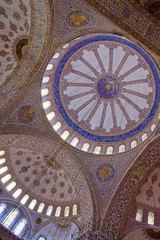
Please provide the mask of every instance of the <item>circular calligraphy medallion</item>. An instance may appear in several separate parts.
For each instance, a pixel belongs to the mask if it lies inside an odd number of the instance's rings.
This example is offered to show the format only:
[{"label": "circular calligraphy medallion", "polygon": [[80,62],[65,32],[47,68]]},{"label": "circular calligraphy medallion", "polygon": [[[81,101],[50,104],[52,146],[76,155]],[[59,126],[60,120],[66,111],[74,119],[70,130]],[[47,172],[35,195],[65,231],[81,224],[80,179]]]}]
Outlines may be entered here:
[{"label": "circular calligraphy medallion", "polygon": [[104,182],[108,181],[112,179],[114,174],[114,170],[112,166],[108,164],[104,164],[100,166],[97,170],[97,175],[98,179]]},{"label": "circular calligraphy medallion", "polygon": [[23,106],[22,109],[21,107],[18,113],[18,118],[19,118],[21,122],[25,123],[29,123],[32,122],[35,116],[35,111],[33,107],[28,105],[25,105],[27,106]]},{"label": "circular calligraphy medallion", "polygon": [[97,84],[97,90],[101,98],[102,97],[107,99],[110,98],[114,98],[119,92],[119,84],[117,80],[111,76],[105,76],[105,77],[99,80]]},{"label": "circular calligraphy medallion", "polygon": [[76,10],[78,11],[74,11],[68,14],[67,19],[67,23],[72,26],[75,27],[83,26],[88,24],[89,20],[89,16],[85,13],[82,11]]}]

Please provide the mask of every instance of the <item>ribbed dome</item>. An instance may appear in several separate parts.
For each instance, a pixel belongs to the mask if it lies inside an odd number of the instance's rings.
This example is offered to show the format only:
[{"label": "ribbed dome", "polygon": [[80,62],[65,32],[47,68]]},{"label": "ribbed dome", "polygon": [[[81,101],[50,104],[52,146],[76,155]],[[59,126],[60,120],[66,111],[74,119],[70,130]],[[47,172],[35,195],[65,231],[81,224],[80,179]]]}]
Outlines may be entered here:
[{"label": "ribbed dome", "polygon": [[77,147],[83,150],[99,154],[111,154],[125,151],[138,145],[150,135],[155,128],[158,118],[158,112],[159,78],[155,64],[147,53],[140,47],[134,43],[120,37],[110,35],[92,34],[75,39],[66,45],[52,57],[45,71],[42,83],[42,98],[44,107],[48,118],[56,131],[66,140],[72,145]]}]

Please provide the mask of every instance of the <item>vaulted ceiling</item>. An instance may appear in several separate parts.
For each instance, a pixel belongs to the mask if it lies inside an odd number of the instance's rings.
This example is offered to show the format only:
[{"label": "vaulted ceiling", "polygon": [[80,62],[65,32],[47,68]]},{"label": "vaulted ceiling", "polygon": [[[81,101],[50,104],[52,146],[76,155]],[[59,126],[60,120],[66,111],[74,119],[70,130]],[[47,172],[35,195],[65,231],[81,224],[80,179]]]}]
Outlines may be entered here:
[{"label": "vaulted ceiling", "polygon": [[[99,230],[109,240],[124,239],[154,239],[154,233],[146,230],[152,228],[156,230],[156,226],[151,226],[147,223],[144,229],[144,222],[136,222],[134,208],[150,211],[159,214],[159,129],[160,109],[159,105],[160,77],[159,69],[160,65],[160,28],[159,1],[119,0],[61,0],[57,1],[33,0],[3,0],[0,4],[0,120],[0,166],[1,192],[0,199],[12,200],[23,206],[31,217],[33,234],[42,234],[44,229],[49,232],[51,222],[57,222],[56,211],[57,207],[61,208],[59,215],[60,223],[56,226],[74,231],[82,227],[81,235],[87,230],[83,226],[100,226]],[[29,208],[32,199],[37,200],[34,209]],[[54,206],[50,214],[46,214],[49,206]],[[11,176],[6,182],[2,179],[7,174]],[[39,207],[41,203],[45,204],[43,210],[39,212]],[[37,218],[41,219],[40,226],[34,223]],[[77,205],[77,214],[73,209],[73,205]],[[26,202],[21,201],[25,195]],[[67,214],[66,206],[70,209]],[[61,237],[65,239],[64,232]],[[69,239],[70,233],[66,238]]]}]

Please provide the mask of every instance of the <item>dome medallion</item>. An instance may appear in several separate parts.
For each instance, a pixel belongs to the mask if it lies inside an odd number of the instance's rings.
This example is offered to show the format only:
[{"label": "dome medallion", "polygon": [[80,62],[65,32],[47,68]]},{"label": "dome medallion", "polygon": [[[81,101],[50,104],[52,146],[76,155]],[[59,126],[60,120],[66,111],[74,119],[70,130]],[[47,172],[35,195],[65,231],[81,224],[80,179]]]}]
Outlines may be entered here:
[{"label": "dome medallion", "polygon": [[117,80],[111,76],[105,76],[105,77],[100,79],[97,84],[97,90],[100,98],[101,97],[102,97],[106,99],[110,98],[114,98],[119,92],[119,84]]},{"label": "dome medallion", "polygon": [[150,57],[140,46],[121,37],[97,34],[90,34],[71,41],[60,49],[51,59],[44,73],[42,84],[42,99],[44,108],[47,116],[53,127],[61,137],[73,146],[86,151],[101,154],[111,154],[121,152],[137,146],[150,135],[155,128],[159,118],[159,111],[158,107],[160,94],[159,89],[160,81],[156,66]]}]

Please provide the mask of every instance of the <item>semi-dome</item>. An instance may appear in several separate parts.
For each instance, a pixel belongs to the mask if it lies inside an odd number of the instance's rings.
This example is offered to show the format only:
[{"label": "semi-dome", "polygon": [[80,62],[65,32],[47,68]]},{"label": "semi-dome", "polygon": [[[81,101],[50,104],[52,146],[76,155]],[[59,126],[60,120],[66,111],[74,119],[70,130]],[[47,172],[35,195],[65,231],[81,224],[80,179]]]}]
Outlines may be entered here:
[{"label": "semi-dome", "polygon": [[113,154],[125,151],[135,147],[145,140],[154,130],[160,116],[158,108],[159,100],[159,87],[160,81],[156,66],[149,54],[138,45],[120,36],[104,34],[90,34],[78,38],[71,41],[62,47],[50,60],[45,70],[42,82],[42,90],[41,90],[43,105],[47,117],[54,129],[61,137],[73,146],[85,151],[91,152],[97,154]]}]

